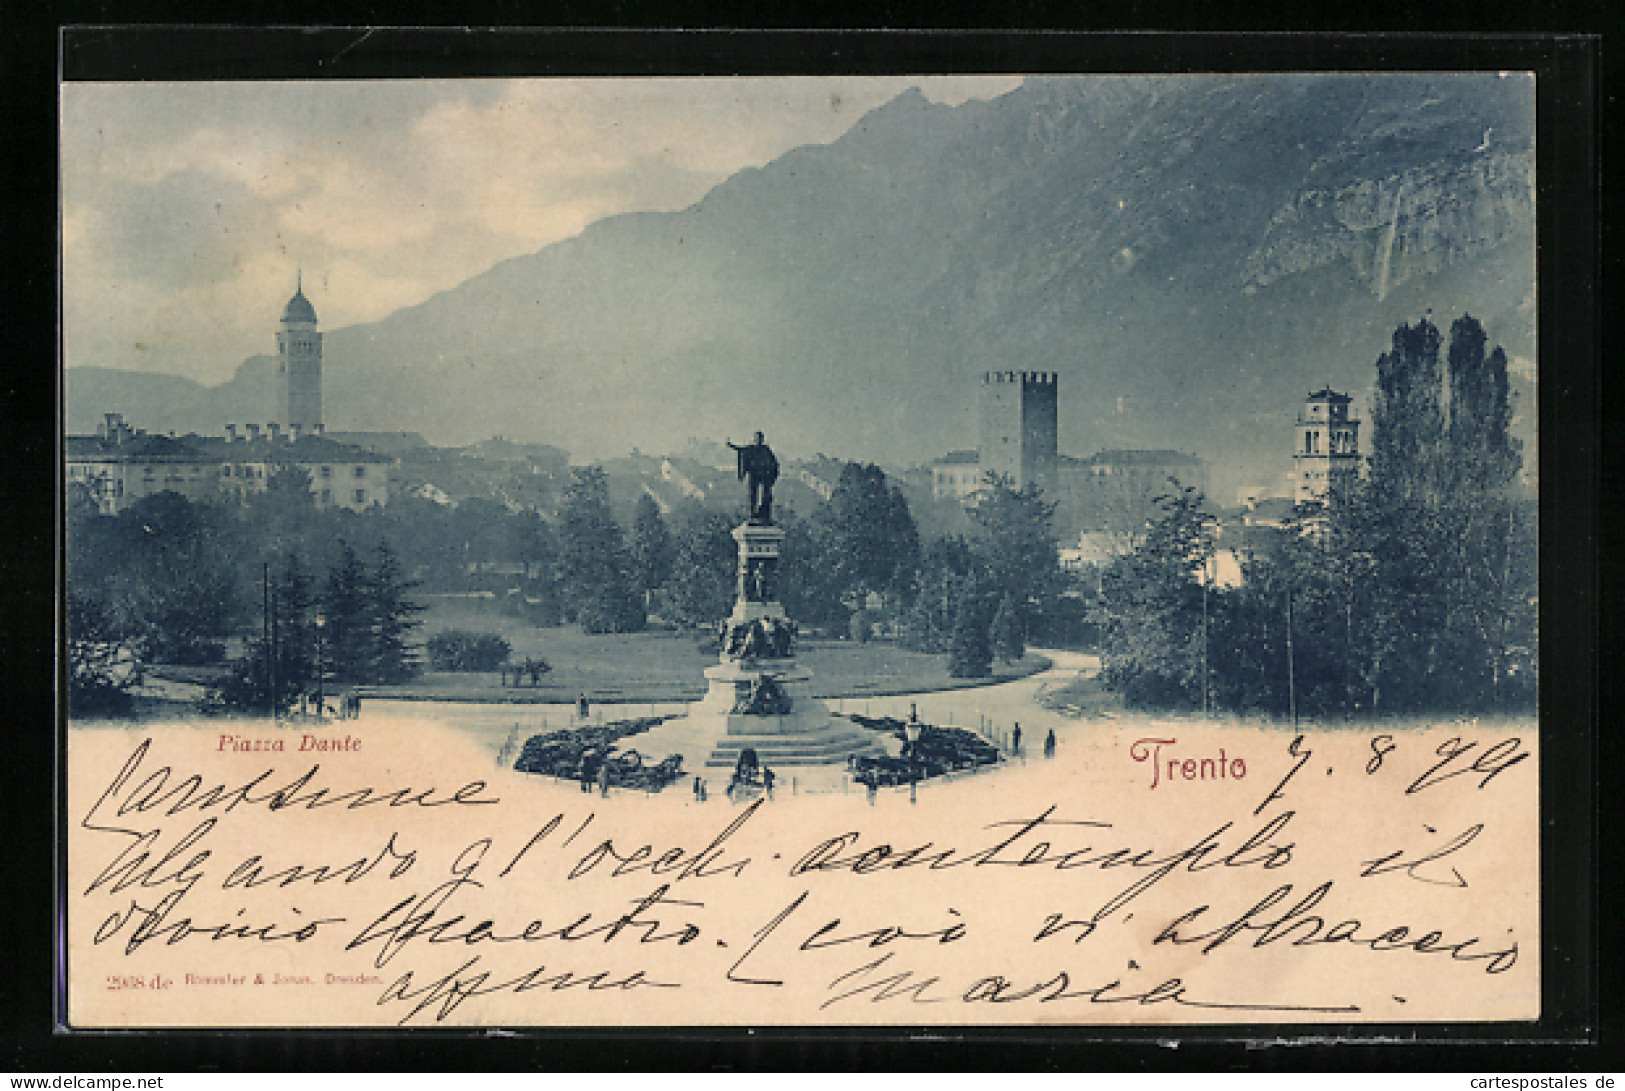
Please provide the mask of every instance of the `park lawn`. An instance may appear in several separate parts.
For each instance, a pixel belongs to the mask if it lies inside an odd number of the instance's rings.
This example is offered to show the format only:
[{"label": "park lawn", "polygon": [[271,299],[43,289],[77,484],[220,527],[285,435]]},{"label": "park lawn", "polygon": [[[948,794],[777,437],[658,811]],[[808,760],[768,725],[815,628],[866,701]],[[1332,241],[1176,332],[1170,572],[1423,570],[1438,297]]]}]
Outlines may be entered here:
[{"label": "park lawn", "polygon": [[[586,635],[573,625],[539,628],[522,619],[501,615],[492,600],[433,598],[422,615],[421,640],[449,628],[498,633],[510,642],[514,664],[529,658],[544,659],[552,668],[537,686],[503,687],[497,673],[427,672],[419,679],[402,685],[367,687],[365,692],[378,697],[479,701],[566,702],[585,694],[592,701],[694,701],[704,695],[706,684],[703,671],[718,661],[714,645],[707,646],[699,634],[659,631],[630,634]],[[869,696],[927,691],[1009,680],[1044,668],[1048,662],[1031,654],[1016,664],[997,664],[991,679],[965,680],[948,678],[945,656],[910,651],[888,642],[801,641],[797,662],[811,671],[813,695],[821,697]]]}]

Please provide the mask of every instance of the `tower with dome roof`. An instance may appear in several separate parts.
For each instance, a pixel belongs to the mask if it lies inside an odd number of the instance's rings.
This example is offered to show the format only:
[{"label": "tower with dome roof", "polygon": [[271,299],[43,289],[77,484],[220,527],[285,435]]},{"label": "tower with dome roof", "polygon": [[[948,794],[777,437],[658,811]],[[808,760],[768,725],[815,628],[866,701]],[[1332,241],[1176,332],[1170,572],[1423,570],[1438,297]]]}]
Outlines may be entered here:
[{"label": "tower with dome roof", "polygon": [[319,433],[322,429],[322,335],[317,328],[317,315],[312,305],[302,292],[302,274],[300,272],[294,295],[285,306],[277,336],[277,402],[274,415],[289,429],[290,434]]}]

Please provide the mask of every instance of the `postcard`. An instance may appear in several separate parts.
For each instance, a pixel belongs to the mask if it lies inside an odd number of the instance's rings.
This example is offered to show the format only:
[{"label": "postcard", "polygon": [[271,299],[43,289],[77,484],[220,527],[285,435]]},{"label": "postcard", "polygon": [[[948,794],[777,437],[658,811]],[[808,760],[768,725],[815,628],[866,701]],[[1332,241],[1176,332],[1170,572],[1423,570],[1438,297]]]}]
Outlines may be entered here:
[{"label": "postcard", "polygon": [[67,653],[65,983],[70,1028],[1224,1025],[1512,1023],[1541,1017],[1535,82],[1522,72],[63,83],[61,240]]}]

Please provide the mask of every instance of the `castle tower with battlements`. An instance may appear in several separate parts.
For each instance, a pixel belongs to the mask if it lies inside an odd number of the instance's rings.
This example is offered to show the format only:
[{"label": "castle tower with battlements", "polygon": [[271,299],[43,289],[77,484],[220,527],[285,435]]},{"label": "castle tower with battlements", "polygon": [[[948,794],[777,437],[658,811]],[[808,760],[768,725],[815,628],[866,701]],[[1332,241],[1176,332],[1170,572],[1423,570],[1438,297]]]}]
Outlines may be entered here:
[{"label": "castle tower with battlements", "polygon": [[992,472],[1008,478],[1017,489],[1033,484],[1043,487],[1053,481],[1058,455],[1058,375],[1054,372],[1026,371],[990,371],[984,374],[980,400],[980,442],[978,472]]}]

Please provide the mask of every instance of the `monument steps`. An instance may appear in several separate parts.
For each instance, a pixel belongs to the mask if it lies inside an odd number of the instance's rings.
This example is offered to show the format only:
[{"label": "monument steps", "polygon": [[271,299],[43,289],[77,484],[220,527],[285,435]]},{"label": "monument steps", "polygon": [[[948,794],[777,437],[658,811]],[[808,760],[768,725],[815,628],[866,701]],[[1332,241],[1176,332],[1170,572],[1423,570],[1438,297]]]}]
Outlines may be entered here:
[{"label": "monument steps", "polygon": [[755,750],[759,762],[769,765],[821,765],[844,761],[850,755],[868,756],[884,750],[880,736],[863,729],[848,730],[834,729],[813,734],[791,735],[728,735],[718,739],[705,762],[707,767],[735,767],[742,751],[748,748]]}]

